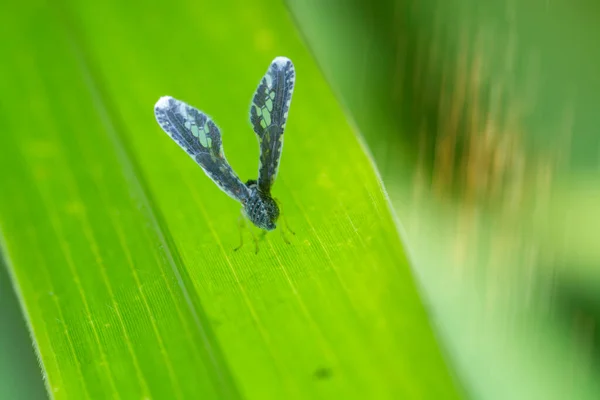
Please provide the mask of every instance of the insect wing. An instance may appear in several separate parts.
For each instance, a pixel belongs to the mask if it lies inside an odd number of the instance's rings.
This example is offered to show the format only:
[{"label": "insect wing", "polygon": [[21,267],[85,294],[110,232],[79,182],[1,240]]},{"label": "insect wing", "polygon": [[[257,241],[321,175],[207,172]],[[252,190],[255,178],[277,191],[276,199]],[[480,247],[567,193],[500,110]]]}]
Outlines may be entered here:
[{"label": "insect wing", "polygon": [[277,175],[283,146],[283,136],[293,92],[295,79],[295,69],[290,59],[283,57],[277,57],[273,61],[259,85],[253,98],[250,113],[251,123],[260,143],[260,152],[258,185],[260,190],[265,193],[269,193],[272,185]]},{"label": "insect wing", "polygon": [[214,122],[205,114],[193,107],[181,101],[168,96],[159,99],[154,108],[156,119],[161,128],[184,150],[198,163],[209,177],[226,193],[233,198],[243,203],[249,196],[249,190],[241,181],[232,169],[226,159],[223,151],[220,131]]}]

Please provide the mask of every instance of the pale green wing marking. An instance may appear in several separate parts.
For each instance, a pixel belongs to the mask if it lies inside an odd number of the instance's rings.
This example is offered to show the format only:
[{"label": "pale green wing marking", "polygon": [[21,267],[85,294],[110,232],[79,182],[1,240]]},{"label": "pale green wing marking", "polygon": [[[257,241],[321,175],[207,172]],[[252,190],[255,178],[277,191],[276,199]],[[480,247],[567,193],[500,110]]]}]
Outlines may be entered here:
[{"label": "pale green wing marking", "polygon": [[283,145],[283,136],[290,106],[295,82],[295,69],[290,59],[283,57],[278,57],[273,60],[261,81],[254,95],[250,112],[250,120],[254,130],[258,137],[260,145],[260,152],[258,186],[263,193],[269,193],[278,172]]},{"label": "pale green wing marking", "polygon": [[249,189],[242,182],[233,170],[227,161],[223,151],[220,131],[213,121],[205,114],[193,107],[181,101],[168,96],[159,99],[154,108],[157,121],[164,131],[201,166],[205,173],[227,194],[240,202],[245,203],[250,195]]}]

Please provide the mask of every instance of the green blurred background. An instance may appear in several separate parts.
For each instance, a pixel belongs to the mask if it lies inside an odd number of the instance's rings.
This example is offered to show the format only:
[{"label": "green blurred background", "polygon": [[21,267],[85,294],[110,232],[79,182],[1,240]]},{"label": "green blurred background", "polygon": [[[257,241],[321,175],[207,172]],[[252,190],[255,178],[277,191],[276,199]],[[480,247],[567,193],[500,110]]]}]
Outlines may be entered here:
[{"label": "green blurred background", "polygon": [[8,275],[6,266],[2,262],[0,270],[0,345],[2,351],[0,355],[0,399],[42,399],[47,398],[41,376],[41,372],[32,347],[32,340],[28,330],[17,299]]},{"label": "green blurred background", "polygon": [[[486,2],[471,0],[435,1],[289,0],[285,3],[298,30],[286,33],[293,37],[300,34],[372,157],[392,203],[412,261],[415,274],[447,360],[469,397],[480,399],[600,399],[600,334],[598,330],[600,311],[600,139],[597,126],[600,121],[600,4],[590,0],[497,0]],[[0,395],[8,399],[44,398],[44,387],[18,305],[4,272],[0,275],[1,325],[0,348]],[[153,46],[142,39],[117,33],[136,29],[135,6],[124,10],[121,16],[87,24],[97,11],[88,3],[67,2],[61,5],[96,46],[109,54],[111,39],[116,49],[124,39],[138,46]],[[232,11],[232,20],[213,18],[203,2],[186,2],[183,7],[197,15],[197,23],[209,31],[227,30],[242,17]],[[118,75],[118,67],[101,65],[96,68]],[[144,61],[131,59],[132,68],[144,68]],[[143,22],[161,29],[161,20]],[[101,37],[103,23],[112,36]],[[239,69],[253,61],[241,59]]]},{"label": "green blurred background", "polygon": [[600,255],[598,244],[600,219],[600,137],[598,130],[600,99],[600,46],[600,7],[593,1],[373,1],[289,1],[290,8],[316,59],[366,141],[405,231],[418,275],[451,358],[474,398],[507,399],[592,399],[600,397],[598,354]]}]

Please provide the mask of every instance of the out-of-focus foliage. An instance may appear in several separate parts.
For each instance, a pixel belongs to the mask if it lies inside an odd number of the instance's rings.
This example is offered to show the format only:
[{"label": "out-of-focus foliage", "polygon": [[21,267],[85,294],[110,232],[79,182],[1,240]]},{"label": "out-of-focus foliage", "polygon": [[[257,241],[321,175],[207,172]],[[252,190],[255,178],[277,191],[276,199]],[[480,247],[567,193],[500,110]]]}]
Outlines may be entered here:
[{"label": "out-of-focus foliage", "polygon": [[37,400],[46,398],[45,389],[40,378],[39,366],[33,353],[32,342],[22,315],[4,264],[0,261],[0,350],[0,400],[23,399]]},{"label": "out-of-focus foliage", "polygon": [[600,248],[597,244],[600,224],[600,112],[600,46],[600,6],[592,1],[542,0],[510,1],[438,0],[331,1],[327,2],[288,0],[288,5],[321,68],[366,140],[396,210],[406,229],[416,268],[457,371],[475,398],[498,399],[597,399],[600,392],[599,337]]}]

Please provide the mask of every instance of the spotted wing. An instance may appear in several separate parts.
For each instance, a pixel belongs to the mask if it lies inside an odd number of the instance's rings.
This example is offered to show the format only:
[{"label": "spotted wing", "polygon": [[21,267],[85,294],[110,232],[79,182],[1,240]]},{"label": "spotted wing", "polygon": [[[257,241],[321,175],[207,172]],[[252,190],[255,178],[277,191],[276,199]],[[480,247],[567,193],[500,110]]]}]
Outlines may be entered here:
[{"label": "spotted wing", "polygon": [[260,190],[265,193],[269,193],[277,175],[283,146],[283,136],[295,82],[295,69],[290,59],[283,57],[277,57],[273,61],[258,87],[253,98],[250,114],[251,123],[260,143],[260,155],[258,185]]},{"label": "spotted wing", "polygon": [[179,100],[166,96],[159,99],[154,108],[155,115],[158,123],[167,134],[200,165],[206,174],[226,193],[233,198],[243,203],[249,198],[249,190],[242,182],[229,165],[223,151],[220,131],[213,121],[206,115],[195,108]]}]

